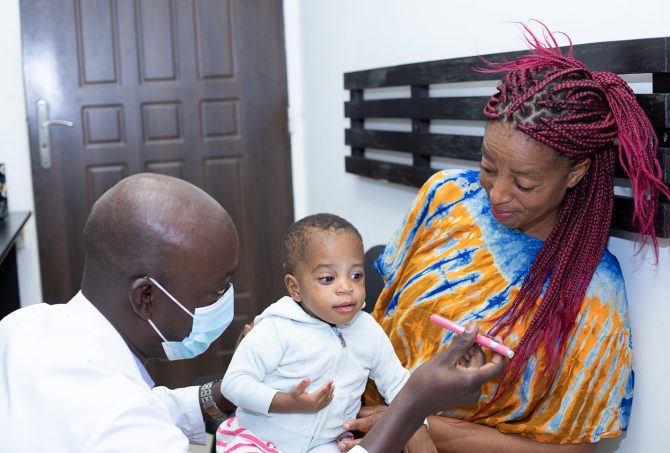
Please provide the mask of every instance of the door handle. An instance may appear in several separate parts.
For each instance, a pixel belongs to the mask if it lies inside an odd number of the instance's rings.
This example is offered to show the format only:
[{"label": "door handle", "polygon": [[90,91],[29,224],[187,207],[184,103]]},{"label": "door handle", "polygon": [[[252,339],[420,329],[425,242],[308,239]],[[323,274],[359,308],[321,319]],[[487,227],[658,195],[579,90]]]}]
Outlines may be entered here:
[{"label": "door handle", "polygon": [[48,103],[45,99],[40,99],[36,102],[37,110],[38,136],[38,144],[39,148],[41,165],[43,169],[47,169],[51,167],[52,163],[51,156],[49,126],[60,126],[73,127],[74,125],[73,121],[63,120],[49,120]]},{"label": "door handle", "polygon": [[75,125],[72,121],[64,120],[46,120],[40,124],[40,127],[44,128],[48,128],[50,126],[55,125],[59,125],[63,126],[72,127]]}]

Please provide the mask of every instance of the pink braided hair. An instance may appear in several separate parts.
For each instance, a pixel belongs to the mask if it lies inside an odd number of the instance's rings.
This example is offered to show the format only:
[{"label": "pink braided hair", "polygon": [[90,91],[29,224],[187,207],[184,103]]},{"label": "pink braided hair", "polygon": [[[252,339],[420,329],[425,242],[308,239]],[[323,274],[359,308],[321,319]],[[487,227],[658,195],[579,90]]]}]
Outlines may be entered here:
[{"label": "pink braided hair", "polygon": [[[553,34],[542,23],[545,41],[541,41],[523,24],[532,51],[511,62],[495,63],[487,61],[488,69],[477,69],[484,72],[506,72],[496,94],[492,95],[483,113],[489,121],[507,121],[535,140],[576,161],[586,158],[592,159],[588,172],[576,187],[567,192],[557,221],[537,255],[515,299],[510,306],[496,321],[489,334],[506,336],[515,323],[536,310],[516,350],[516,356],[505,369],[495,395],[472,419],[493,405],[520,377],[532,356],[543,346],[547,354],[547,363],[543,373],[549,383],[556,374],[589,284],[605,250],[609,234],[613,205],[614,141],[618,139],[618,157],[631,182],[634,195],[634,211],[633,222],[645,242],[650,237],[658,258],[658,244],[653,223],[660,193],[670,200],[670,190],[662,183],[660,166],[656,158],[657,141],[652,125],[637,102],[631,89],[618,75],[606,72],[590,72],[583,63],[573,58],[571,41],[567,55],[563,55]],[[548,280],[544,295],[539,301],[543,286]]]}]

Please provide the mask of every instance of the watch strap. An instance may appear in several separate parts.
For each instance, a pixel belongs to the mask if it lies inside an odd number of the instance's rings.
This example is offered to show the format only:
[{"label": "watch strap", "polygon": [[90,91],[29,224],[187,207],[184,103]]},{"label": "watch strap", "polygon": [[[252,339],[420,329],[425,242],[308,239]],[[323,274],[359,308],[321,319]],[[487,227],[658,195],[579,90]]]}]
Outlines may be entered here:
[{"label": "watch strap", "polygon": [[216,403],[212,394],[212,388],[215,383],[221,380],[206,383],[200,386],[199,391],[200,400],[203,410],[213,419],[217,421],[222,421],[228,416],[223,412],[222,412]]}]

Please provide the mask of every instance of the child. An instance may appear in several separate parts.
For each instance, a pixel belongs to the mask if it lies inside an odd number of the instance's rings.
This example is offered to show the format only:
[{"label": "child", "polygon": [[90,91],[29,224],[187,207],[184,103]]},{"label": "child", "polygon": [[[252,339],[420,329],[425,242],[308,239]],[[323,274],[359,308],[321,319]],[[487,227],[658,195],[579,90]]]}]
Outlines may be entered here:
[{"label": "child", "polygon": [[[238,406],[235,418],[225,421],[218,429],[216,438],[217,452],[339,452],[337,439],[349,435],[342,428],[344,422],[356,418],[368,377],[373,379],[388,404],[409,378],[409,372],[402,367],[386,334],[370,315],[361,311],[365,297],[363,244],[359,232],[346,220],[332,214],[317,214],[303,219],[291,226],[285,236],[283,245],[285,282],[290,297],[284,297],[270,306],[255,319],[253,328],[241,342],[232,359],[221,385],[222,394]],[[407,445],[433,445],[426,430],[422,427]]]}]

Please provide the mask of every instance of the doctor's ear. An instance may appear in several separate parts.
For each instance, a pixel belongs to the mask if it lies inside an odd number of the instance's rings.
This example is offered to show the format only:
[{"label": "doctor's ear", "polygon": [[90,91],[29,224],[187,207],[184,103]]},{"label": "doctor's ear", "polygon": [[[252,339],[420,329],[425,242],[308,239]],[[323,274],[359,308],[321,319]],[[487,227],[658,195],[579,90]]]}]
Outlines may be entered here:
[{"label": "doctor's ear", "polygon": [[285,283],[287,290],[289,294],[295,301],[300,302],[302,301],[299,285],[297,279],[293,275],[289,274],[285,274]]},{"label": "doctor's ear", "polygon": [[147,277],[133,279],[129,288],[129,299],[133,312],[142,319],[147,320],[151,318],[154,301],[153,292],[152,290],[154,286]]}]

